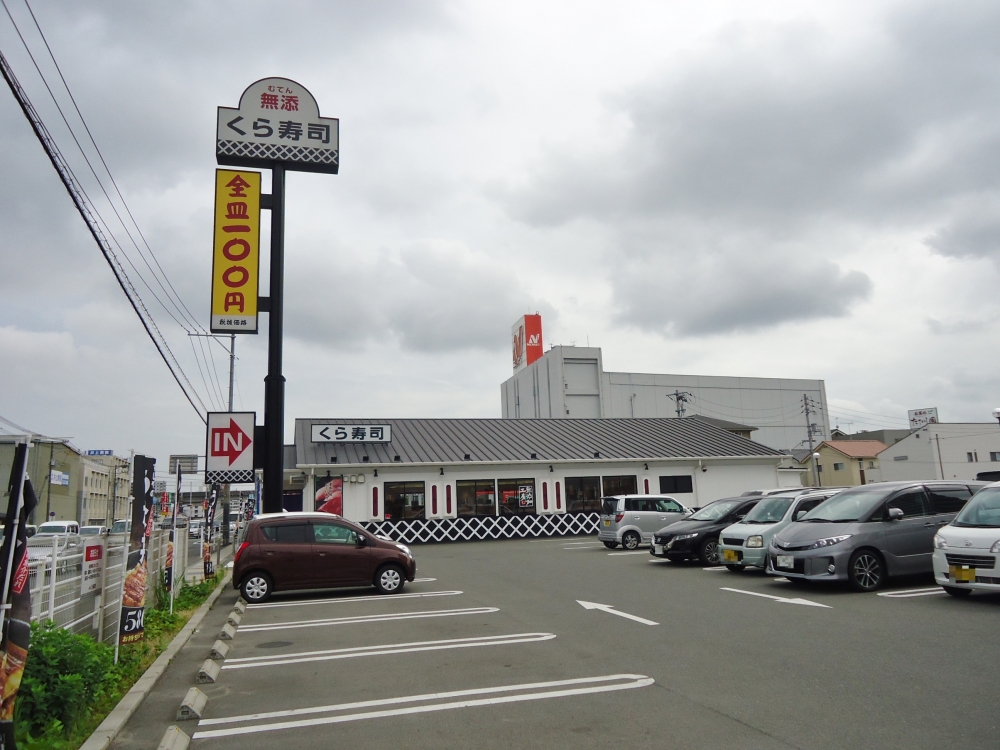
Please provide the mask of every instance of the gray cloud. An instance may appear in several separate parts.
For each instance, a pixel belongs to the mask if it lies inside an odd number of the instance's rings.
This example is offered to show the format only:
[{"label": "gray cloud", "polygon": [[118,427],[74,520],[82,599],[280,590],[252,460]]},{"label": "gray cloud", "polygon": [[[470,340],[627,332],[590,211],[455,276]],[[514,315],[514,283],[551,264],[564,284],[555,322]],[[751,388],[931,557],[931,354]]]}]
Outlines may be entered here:
[{"label": "gray cloud", "polygon": [[289,335],[323,347],[358,346],[374,340],[395,339],[404,350],[420,352],[442,352],[472,349],[499,351],[508,345],[506,328],[497,321],[512,322],[525,313],[543,309],[547,319],[554,322],[555,312],[550,306],[531,297],[504,266],[457,243],[428,241],[411,245],[397,252],[383,249],[369,253],[343,251],[330,254],[328,261],[318,268],[301,268],[289,278],[289,288],[308,290],[286,299],[286,318]]}]

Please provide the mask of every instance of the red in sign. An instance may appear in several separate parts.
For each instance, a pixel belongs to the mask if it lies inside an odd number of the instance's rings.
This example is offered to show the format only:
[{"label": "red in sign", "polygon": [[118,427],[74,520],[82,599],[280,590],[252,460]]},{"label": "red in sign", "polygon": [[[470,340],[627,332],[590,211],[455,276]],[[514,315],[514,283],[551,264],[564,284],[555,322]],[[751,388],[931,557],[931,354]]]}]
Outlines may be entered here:
[{"label": "red in sign", "polygon": [[237,424],[235,420],[231,419],[228,427],[211,429],[211,449],[211,457],[227,457],[230,466],[250,445],[251,439]]}]

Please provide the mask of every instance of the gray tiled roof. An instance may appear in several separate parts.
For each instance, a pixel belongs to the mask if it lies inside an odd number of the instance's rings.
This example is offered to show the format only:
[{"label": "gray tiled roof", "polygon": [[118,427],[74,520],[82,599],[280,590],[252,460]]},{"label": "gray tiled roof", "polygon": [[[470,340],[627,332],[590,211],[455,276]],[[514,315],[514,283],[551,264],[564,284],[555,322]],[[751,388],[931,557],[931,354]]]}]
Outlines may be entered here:
[{"label": "gray tiled roof", "polygon": [[[735,457],[778,457],[781,452],[731,433],[701,420],[666,418],[635,419],[297,419],[295,425],[295,446],[298,465],[319,464],[361,464],[365,455],[372,464],[398,463],[448,463],[468,460],[492,462],[529,461],[533,452],[538,460],[594,460],[596,451],[601,459],[633,459]],[[392,426],[392,442],[383,444],[335,443],[311,443],[311,424],[379,424]]]}]

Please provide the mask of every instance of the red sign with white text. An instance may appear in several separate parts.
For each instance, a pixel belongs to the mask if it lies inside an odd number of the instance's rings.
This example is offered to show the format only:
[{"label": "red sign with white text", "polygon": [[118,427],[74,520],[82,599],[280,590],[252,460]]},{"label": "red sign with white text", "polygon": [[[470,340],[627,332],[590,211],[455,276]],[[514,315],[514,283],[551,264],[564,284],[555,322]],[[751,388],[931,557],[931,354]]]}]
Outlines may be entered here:
[{"label": "red sign with white text", "polygon": [[512,344],[513,368],[515,373],[539,359],[543,353],[542,326],[540,314],[524,315],[512,328]]}]

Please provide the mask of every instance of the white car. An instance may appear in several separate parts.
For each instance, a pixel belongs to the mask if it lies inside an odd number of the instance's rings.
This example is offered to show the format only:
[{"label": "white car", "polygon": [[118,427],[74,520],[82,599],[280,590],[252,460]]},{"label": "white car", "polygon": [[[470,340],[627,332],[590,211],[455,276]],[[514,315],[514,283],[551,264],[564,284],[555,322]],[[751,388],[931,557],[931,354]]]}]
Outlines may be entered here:
[{"label": "white car", "polygon": [[941,528],[934,537],[933,566],[935,579],[951,596],[967,596],[973,591],[1000,592],[1000,483],[994,483],[978,491],[951,523]]},{"label": "white car", "polygon": [[36,535],[60,535],[67,534],[78,535],[80,532],[80,527],[77,522],[67,521],[51,521],[42,524],[38,527]]}]

